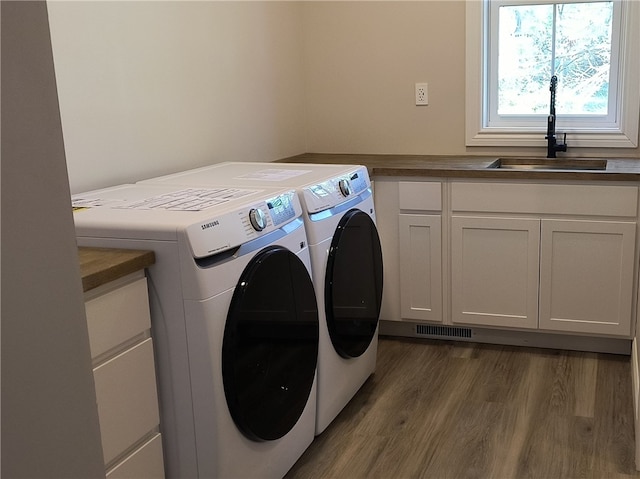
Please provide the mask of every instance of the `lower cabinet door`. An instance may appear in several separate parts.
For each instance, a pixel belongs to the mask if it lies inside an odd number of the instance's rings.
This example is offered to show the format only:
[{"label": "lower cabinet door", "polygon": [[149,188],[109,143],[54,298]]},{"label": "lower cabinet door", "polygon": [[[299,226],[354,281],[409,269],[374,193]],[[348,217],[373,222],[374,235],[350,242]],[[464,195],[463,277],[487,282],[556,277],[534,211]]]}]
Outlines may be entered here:
[{"label": "lower cabinet door", "polygon": [[540,220],[526,218],[478,217],[453,216],[451,224],[451,282],[452,322],[456,323],[497,327],[535,329],[538,325],[539,246],[540,242]]},{"label": "lower cabinet door", "polygon": [[406,319],[411,319],[433,321],[443,321],[442,302],[442,277],[441,216],[434,215],[399,214],[399,221],[401,318]]},{"label": "lower cabinet door", "polygon": [[556,220],[542,220],[541,253],[540,329],[631,337],[636,222]]}]

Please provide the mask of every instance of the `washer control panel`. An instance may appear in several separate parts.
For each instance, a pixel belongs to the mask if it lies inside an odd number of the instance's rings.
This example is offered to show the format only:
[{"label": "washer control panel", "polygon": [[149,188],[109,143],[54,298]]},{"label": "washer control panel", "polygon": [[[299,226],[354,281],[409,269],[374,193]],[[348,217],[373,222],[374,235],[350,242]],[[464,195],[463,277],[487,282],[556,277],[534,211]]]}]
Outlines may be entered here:
[{"label": "washer control panel", "polygon": [[214,216],[189,226],[186,231],[194,257],[201,258],[236,247],[270,232],[288,223],[301,215],[302,209],[296,192],[292,190],[258,202],[254,202],[233,211]]},{"label": "washer control panel", "polygon": [[303,200],[305,204],[307,212],[310,214],[329,209],[342,203],[358,195],[369,188],[371,183],[365,166],[361,166],[346,174],[335,177],[314,185],[308,186],[303,189]]}]

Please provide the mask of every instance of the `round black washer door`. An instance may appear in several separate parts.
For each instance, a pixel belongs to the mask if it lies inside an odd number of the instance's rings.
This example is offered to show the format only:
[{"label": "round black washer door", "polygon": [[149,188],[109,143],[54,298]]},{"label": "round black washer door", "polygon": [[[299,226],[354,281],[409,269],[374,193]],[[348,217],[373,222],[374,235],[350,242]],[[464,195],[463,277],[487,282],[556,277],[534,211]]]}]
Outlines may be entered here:
[{"label": "round black washer door", "polygon": [[369,215],[357,209],[351,209],[343,216],[334,234],[328,257],[325,281],[325,305],[327,326],[331,340],[337,353],[346,358],[355,358],[361,356],[368,348],[374,336],[379,317],[382,298],[383,276],[382,249],[375,224]]},{"label": "round black washer door", "polygon": [[319,333],[317,304],[312,281],[304,264],[294,253],[280,246],[270,246],[260,251],[245,268],[235,288],[226,320],[222,350],[222,371],[225,395],[232,418],[245,436],[254,441],[276,440],[287,434],[299,419],[307,403],[313,384],[316,371]]}]

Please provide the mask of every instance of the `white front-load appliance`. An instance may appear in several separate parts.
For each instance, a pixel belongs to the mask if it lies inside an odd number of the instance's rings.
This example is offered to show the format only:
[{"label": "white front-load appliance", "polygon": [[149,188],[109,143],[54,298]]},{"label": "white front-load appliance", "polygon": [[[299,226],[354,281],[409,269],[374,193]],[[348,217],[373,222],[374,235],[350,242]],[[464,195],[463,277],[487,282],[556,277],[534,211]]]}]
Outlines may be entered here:
[{"label": "white front-load appliance", "polygon": [[316,421],[316,434],[321,434],[375,370],[377,349],[377,328],[382,296],[383,271],[381,246],[376,227],[373,195],[369,176],[365,166],[279,163],[226,162],[149,180],[142,183],[200,186],[221,182],[240,188],[257,188],[264,187],[295,188],[301,200],[309,245],[313,278],[320,315],[320,339],[318,363],[318,395]]},{"label": "white front-load appliance", "polygon": [[315,427],[318,312],[310,271],[310,259],[300,202],[294,190],[278,188],[186,188],[169,186],[125,185],[73,196],[73,204],[78,245],[153,250],[157,261],[149,269],[150,302],[160,395],[161,423],[168,478],[275,478],[284,476],[313,440]]}]

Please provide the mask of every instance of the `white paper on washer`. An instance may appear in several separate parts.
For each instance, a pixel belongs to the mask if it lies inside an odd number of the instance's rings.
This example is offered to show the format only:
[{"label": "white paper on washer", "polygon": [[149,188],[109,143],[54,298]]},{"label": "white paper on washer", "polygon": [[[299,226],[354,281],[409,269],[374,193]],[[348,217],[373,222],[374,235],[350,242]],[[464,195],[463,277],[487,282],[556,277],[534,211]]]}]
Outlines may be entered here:
[{"label": "white paper on washer", "polygon": [[277,169],[265,169],[245,174],[233,179],[243,179],[265,181],[271,181],[275,182],[279,181],[283,181],[312,172],[309,170],[299,170]]}]

